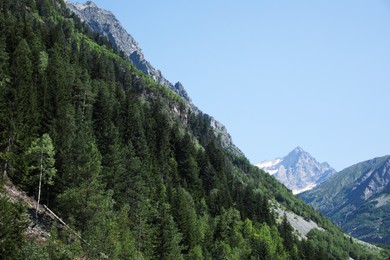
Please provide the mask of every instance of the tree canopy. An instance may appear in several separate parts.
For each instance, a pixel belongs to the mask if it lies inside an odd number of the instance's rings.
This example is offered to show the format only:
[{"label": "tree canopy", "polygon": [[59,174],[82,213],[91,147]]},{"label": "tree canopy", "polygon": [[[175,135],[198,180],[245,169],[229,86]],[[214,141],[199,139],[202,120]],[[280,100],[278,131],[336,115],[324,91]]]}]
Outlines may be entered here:
[{"label": "tree canopy", "polygon": [[[8,178],[31,196],[40,198],[40,191],[44,195],[40,203],[48,205],[79,234],[82,240],[71,235],[68,231],[53,223],[50,237],[46,243],[40,244],[26,238],[23,234],[25,227],[23,215],[26,210],[0,196],[0,255],[5,259],[73,259],[77,258],[142,259],[325,259],[382,257],[377,252],[367,252],[356,243],[350,243],[338,229],[285,188],[272,177],[251,165],[248,160],[230,153],[222,148],[210,125],[210,117],[202,113],[192,113],[174,93],[140,72],[105,39],[95,34],[67,9],[62,0],[0,0],[0,166],[2,170],[2,180]],[[325,228],[327,232],[312,232],[306,240],[298,240],[288,223],[274,214],[271,206],[276,202],[306,218],[312,219]],[[178,117],[174,111],[183,111],[186,116]]]}]

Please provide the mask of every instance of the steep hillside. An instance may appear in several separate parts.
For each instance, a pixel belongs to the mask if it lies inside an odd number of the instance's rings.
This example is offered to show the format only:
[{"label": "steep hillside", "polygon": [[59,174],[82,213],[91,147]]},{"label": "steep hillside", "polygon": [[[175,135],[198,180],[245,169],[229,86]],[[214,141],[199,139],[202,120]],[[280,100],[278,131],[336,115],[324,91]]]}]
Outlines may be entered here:
[{"label": "steep hillside", "polygon": [[256,164],[256,166],[273,175],[288,188],[291,189],[294,194],[297,194],[313,188],[320,183],[321,183],[337,172],[332,168],[326,162],[322,163],[317,162],[316,159],[306,152],[301,147],[297,147],[286,156],[285,157],[276,159],[272,161],[266,161]]},{"label": "steep hillside", "polygon": [[[155,69],[151,63],[145,59],[142,49],[132,36],[123,28],[121,24],[110,11],[99,8],[96,4],[91,1],[88,1],[84,4],[67,2],[67,7],[73,12],[95,32],[102,36],[107,37],[111,43],[129,59],[136,68],[153,78],[156,82],[169,88],[179,96],[194,114],[202,113],[192,101],[184,87],[180,82],[174,84],[165,78],[160,70]],[[210,124],[216,137],[224,148],[242,157],[243,153],[234,144],[231,137],[226,128],[222,123],[218,122],[215,118],[211,117]]]},{"label": "steep hillside", "polygon": [[[1,169],[0,190],[8,179],[29,196],[46,205],[71,228],[65,228],[53,221],[47,241],[36,241],[25,236],[27,208],[0,193],[0,256],[6,259],[336,259],[360,258],[386,259],[387,251],[376,248],[368,248],[352,241],[328,220],[291,193],[273,177],[253,166],[246,159],[224,149],[213,131],[211,117],[201,113],[194,113],[177,94],[140,71],[112,47],[108,40],[94,33],[66,8],[65,3],[59,0],[0,0],[0,163]],[[286,218],[278,218],[271,209],[276,205],[314,222],[325,231],[314,229],[307,233],[307,240],[299,240]],[[40,219],[44,213],[39,210],[30,215]]]},{"label": "steep hillside", "polygon": [[180,83],[173,84],[166,79],[159,70],[155,69],[145,58],[141,48],[132,36],[123,28],[121,24],[110,11],[99,8],[96,4],[91,1],[88,1],[84,4],[78,3],[74,4],[70,2],[67,2],[67,7],[79,17],[80,19],[88,24],[92,30],[108,38],[118,49],[124,53],[127,58],[140,70],[151,77],[159,83],[170,88],[180,96],[190,106],[192,106],[192,102],[184,88]]},{"label": "steep hillside", "polygon": [[390,156],[385,156],[356,164],[341,171],[323,183],[312,190],[301,194],[300,197],[322,212],[351,235],[366,241],[379,243],[390,244]]}]

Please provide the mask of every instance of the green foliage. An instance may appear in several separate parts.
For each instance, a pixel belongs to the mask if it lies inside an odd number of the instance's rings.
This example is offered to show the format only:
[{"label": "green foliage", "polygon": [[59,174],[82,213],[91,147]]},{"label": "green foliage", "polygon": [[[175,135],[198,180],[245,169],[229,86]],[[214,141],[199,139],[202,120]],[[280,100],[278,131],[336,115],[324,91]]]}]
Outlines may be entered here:
[{"label": "green foliage", "polygon": [[[42,175],[41,179],[43,184],[53,185],[55,176],[57,171],[54,166],[55,164],[55,158],[54,160],[55,152],[54,147],[51,139],[48,134],[44,134],[41,138],[38,138],[32,141],[31,146],[27,149],[26,154],[31,164],[29,168],[31,178],[34,178],[34,172],[38,171]],[[37,182],[31,181],[35,183]]]},{"label": "green foliage", "polygon": [[181,246],[182,234],[179,232],[175,222],[170,212],[169,204],[164,204],[160,213],[159,224],[159,229],[157,235],[159,239],[156,246],[156,253],[154,256],[158,259],[184,259],[182,254],[183,246]]},{"label": "green foliage", "polygon": [[179,229],[183,235],[183,245],[187,247],[186,252],[194,247],[200,243],[201,236],[199,228],[197,215],[195,211],[195,207],[192,196],[188,192],[182,188],[178,188],[177,192],[174,199],[173,205],[175,209],[175,219],[178,224]]},{"label": "green foliage", "polygon": [[[365,241],[390,244],[390,224],[386,221],[382,221],[390,214],[390,204],[386,203],[389,199],[389,192],[385,187],[381,188],[381,179],[386,178],[383,174],[387,171],[386,165],[390,157],[385,156],[360,163],[345,169],[337,174],[317,188],[299,195],[308,202],[315,208],[322,212],[350,234]],[[368,183],[377,183],[369,195],[365,194]]]},{"label": "green foliage", "polygon": [[294,249],[294,245],[296,241],[294,241],[295,239],[293,235],[293,228],[289,222],[288,222],[286,214],[284,214],[283,219],[280,225],[279,226],[279,232],[281,237],[282,237],[285,248],[292,253]]},{"label": "green foliage", "polygon": [[11,202],[6,198],[0,194],[0,255],[2,259],[21,259],[21,249],[23,248],[25,241],[24,233],[27,227],[27,220],[24,214],[24,209],[21,204],[15,204]]},{"label": "green foliage", "polygon": [[[50,236],[44,248],[44,250],[48,256],[46,258],[56,260],[65,259],[69,259],[69,260],[77,258],[82,252],[80,241],[69,242],[70,235],[67,230],[61,229],[63,230],[58,230],[57,226],[53,225],[50,232]],[[40,247],[37,245],[32,245],[32,247]],[[68,242],[65,242],[65,238],[68,238]]]},{"label": "green foliage", "polygon": [[45,247],[36,243],[33,241],[27,241],[22,250],[22,253],[20,258],[18,259],[38,260],[43,259],[49,259],[49,253],[47,252]]},{"label": "green foliage", "polygon": [[135,259],[139,257],[135,247],[135,244],[133,236],[131,232],[131,227],[130,222],[128,217],[130,208],[126,205],[121,208],[121,209],[118,215],[117,220],[119,230],[118,231],[118,241],[119,245],[118,252],[118,256],[116,256],[120,259]]},{"label": "green foliage", "polygon": [[[1,247],[7,259],[72,259],[86,257],[92,259],[106,258],[113,259],[311,259],[317,257],[336,258],[376,256],[356,243],[341,239],[344,235],[329,222],[295,196],[271,176],[250,165],[247,159],[233,155],[222,148],[210,125],[210,116],[201,113],[193,115],[177,95],[133,67],[130,62],[114,51],[108,40],[93,33],[74,16],[70,14],[60,0],[0,0],[0,158],[1,168],[15,184],[32,193],[36,191],[38,173],[42,173],[46,203],[78,234],[66,229],[52,227],[51,238],[42,246],[24,238],[25,223],[21,220],[24,210],[0,197],[0,201]],[[307,240],[298,241],[286,220],[278,226],[271,210],[274,201],[303,216],[314,220],[327,230],[324,234],[312,232]]]}]

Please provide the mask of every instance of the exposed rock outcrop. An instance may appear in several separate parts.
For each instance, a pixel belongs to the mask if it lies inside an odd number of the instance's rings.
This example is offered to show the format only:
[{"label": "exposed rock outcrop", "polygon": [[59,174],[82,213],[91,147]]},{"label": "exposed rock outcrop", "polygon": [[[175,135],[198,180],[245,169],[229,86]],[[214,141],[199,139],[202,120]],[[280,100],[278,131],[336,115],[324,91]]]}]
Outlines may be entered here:
[{"label": "exposed rock outcrop", "polygon": [[356,164],[341,171],[313,189],[298,195],[304,200],[318,210],[331,219],[351,235],[359,238],[365,241],[370,242],[390,244],[390,221],[388,214],[390,207],[390,156],[384,156]]},{"label": "exposed rock outcrop", "polygon": [[[116,18],[112,12],[99,8],[96,4],[91,1],[87,1],[85,4],[77,3],[74,4],[68,1],[66,1],[68,8],[74,13],[94,31],[108,38],[119,50],[123,52],[136,67],[147,75],[151,76],[158,83],[167,87],[180,96],[185,103],[189,107],[191,111],[197,114],[200,110],[194,105],[186,90],[180,82],[174,84],[172,83],[164,77],[161,71],[153,67],[151,63],[145,59],[143,52],[139,45],[131,35],[127,32]],[[214,129],[214,133],[221,141],[221,145],[226,149],[238,155],[244,155],[233,143],[231,137],[228,133],[225,126],[213,118],[211,127]]]},{"label": "exposed rock outcrop", "polygon": [[308,153],[304,151],[301,147],[297,147],[286,156],[282,158],[279,158],[272,161],[264,161],[255,165],[273,175],[288,188],[292,190],[294,195],[313,188],[320,183],[321,183],[336,172],[327,162],[320,163]]}]

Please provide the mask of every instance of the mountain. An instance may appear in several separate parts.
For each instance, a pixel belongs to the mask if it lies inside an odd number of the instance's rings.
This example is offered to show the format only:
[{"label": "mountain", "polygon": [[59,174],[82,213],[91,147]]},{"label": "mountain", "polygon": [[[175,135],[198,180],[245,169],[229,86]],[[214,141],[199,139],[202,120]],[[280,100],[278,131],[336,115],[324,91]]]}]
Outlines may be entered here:
[{"label": "mountain", "polygon": [[[165,78],[160,70],[154,68],[152,64],[148,61],[145,58],[141,48],[135,40],[123,27],[112,12],[99,8],[93,1],[88,1],[84,4],[78,3],[72,3],[67,1],[67,7],[89,26],[92,30],[101,35],[106,37],[136,66],[136,68],[153,78],[156,82],[169,88],[182,98],[184,102],[188,105],[191,111],[196,114],[202,112],[193,103],[183,85],[179,82],[174,84]],[[242,156],[243,154],[233,143],[232,139],[225,126],[214,118],[210,116],[210,124],[215,134],[219,139],[224,148],[238,155]]]},{"label": "mountain", "polygon": [[390,244],[390,156],[384,156],[356,164],[341,171],[331,177],[313,189],[299,195],[304,200],[327,216],[351,235],[365,241],[386,244]]},{"label": "mountain", "polygon": [[186,91],[180,82],[173,84],[166,79],[162,74],[160,70],[155,69],[144,57],[142,50],[139,45],[135,40],[123,27],[120,22],[110,11],[99,8],[94,2],[88,0],[85,4],[79,3],[74,4],[68,1],[67,4],[68,8],[77,15],[80,19],[88,24],[92,30],[106,37],[121,51],[125,54],[139,70],[150,76],[159,83],[170,88],[181,97],[182,97],[185,102],[191,106],[192,102]]},{"label": "mountain", "polygon": [[[0,231],[0,259],[350,259],[387,259],[388,251],[371,245],[366,245],[352,239],[318,212],[292,193],[272,176],[250,164],[246,158],[227,151],[213,131],[211,118],[203,113],[194,114],[178,95],[136,68],[104,38],[100,37],[68,9],[62,0],[0,0],[0,7]],[[297,229],[307,239],[300,239],[288,220],[295,223]]]},{"label": "mountain", "polygon": [[304,151],[301,147],[297,147],[286,156],[282,158],[278,158],[271,161],[266,161],[256,164],[256,166],[273,175],[288,188],[292,190],[294,194],[297,194],[311,189],[328,178],[336,172],[327,162],[320,163],[308,153]]}]

